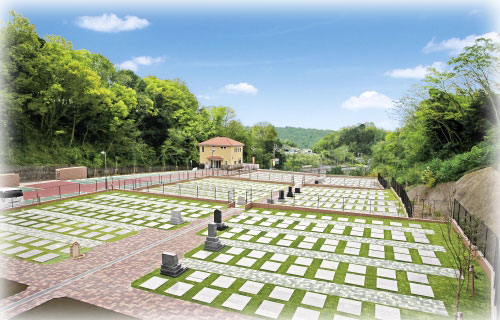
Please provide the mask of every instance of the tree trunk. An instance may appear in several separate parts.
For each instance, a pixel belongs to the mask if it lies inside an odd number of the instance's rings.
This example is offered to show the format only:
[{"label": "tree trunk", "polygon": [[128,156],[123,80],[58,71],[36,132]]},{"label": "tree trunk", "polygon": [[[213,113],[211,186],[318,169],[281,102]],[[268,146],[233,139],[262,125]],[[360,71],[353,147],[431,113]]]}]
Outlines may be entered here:
[{"label": "tree trunk", "polygon": [[74,137],[75,130],[76,124],[76,114],[73,118],[73,123],[71,136],[69,146],[70,148],[72,145],[72,144]]}]

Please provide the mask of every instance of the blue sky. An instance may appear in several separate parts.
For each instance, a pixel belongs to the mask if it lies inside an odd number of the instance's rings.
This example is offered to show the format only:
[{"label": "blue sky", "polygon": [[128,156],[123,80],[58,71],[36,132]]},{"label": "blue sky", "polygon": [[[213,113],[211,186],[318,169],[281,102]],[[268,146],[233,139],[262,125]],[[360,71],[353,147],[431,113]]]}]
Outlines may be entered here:
[{"label": "blue sky", "polygon": [[71,41],[76,49],[84,48],[92,52],[102,54],[119,67],[134,69],[139,76],[153,75],[165,79],[181,78],[198,98],[200,105],[223,105],[232,107],[244,125],[252,125],[260,121],[266,121],[278,126],[292,126],[327,129],[334,129],[369,121],[387,129],[393,129],[399,124],[388,115],[393,99],[399,98],[425,74],[425,67],[432,65],[441,69],[444,62],[479,35],[493,32],[492,19],[487,6],[463,5],[451,11],[444,8],[415,7],[390,10],[386,7],[357,10],[350,8],[334,8],[311,10],[191,10],[168,7],[118,5],[96,6],[92,8],[48,5],[44,8],[20,4],[12,4],[6,9],[14,9],[28,18],[36,27],[41,36],[52,34],[59,35]]}]

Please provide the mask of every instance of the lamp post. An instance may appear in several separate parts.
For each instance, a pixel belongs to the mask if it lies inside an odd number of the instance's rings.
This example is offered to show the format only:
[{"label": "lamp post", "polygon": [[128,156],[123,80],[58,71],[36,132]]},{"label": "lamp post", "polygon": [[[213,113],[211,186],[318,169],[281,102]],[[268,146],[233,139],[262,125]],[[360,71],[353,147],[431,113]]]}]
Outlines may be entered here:
[{"label": "lamp post", "polygon": [[105,151],[101,151],[101,154],[105,155],[104,156],[105,164],[105,168],[104,172],[105,176],[105,186],[106,190],[108,189],[107,176],[106,174],[107,170],[107,160],[106,153]]},{"label": "lamp post", "polygon": [[213,156],[215,149],[215,148],[216,147],[212,146],[211,151],[211,160],[212,174],[213,177],[214,173],[213,166],[214,162]]}]

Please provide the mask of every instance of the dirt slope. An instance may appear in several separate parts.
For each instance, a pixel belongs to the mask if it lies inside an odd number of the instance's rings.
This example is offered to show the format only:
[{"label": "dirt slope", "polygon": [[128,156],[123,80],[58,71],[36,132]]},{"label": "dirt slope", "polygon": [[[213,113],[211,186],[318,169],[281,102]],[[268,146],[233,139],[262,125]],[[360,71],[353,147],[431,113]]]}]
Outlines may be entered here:
[{"label": "dirt slope", "polygon": [[482,219],[496,234],[500,236],[500,172],[493,168],[489,167],[468,173],[456,182],[442,183],[433,188],[429,188],[424,185],[418,185],[409,188],[408,193],[411,200],[420,200],[425,199],[425,201],[434,200],[437,210],[443,213],[449,212],[450,205],[455,197],[469,212]]}]

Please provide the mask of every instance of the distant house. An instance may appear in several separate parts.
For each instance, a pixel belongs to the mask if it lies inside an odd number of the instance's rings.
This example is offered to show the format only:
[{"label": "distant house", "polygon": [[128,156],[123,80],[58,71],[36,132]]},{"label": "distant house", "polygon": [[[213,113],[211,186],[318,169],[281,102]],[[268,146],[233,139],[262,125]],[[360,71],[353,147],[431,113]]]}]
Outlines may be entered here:
[{"label": "distant house", "polygon": [[216,137],[203,142],[199,143],[199,152],[200,156],[199,161],[200,164],[205,164],[205,168],[218,168],[237,165],[241,165],[243,162],[243,150],[244,144],[227,137]]},{"label": "distant house", "polygon": [[302,154],[312,154],[313,153],[311,149],[302,149]]}]

